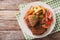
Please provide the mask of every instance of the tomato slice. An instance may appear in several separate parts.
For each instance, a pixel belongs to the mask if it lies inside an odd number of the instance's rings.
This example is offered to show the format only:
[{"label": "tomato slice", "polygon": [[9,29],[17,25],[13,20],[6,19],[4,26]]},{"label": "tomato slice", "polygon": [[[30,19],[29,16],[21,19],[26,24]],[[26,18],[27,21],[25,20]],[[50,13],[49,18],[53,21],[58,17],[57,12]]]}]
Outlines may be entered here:
[{"label": "tomato slice", "polygon": [[51,25],[51,21],[47,21],[46,24],[42,25],[43,28],[47,28]]},{"label": "tomato slice", "polygon": [[49,9],[45,15],[46,20],[47,18],[51,18],[52,16],[51,12],[50,11]]},{"label": "tomato slice", "polygon": [[47,21],[46,22],[46,23],[41,26],[44,28],[48,28],[51,24],[53,22],[53,18],[52,18]]},{"label": "tomato slice", "polygon": [[53,18],[52,18],[50,19],[45,23],[47,24],[45,25],[50,26],[53,21]]},{"label": "tomato slice", "polygon": [[47,25],[49,26],[51,23],[51,21],[47,21],[46,24]]}]

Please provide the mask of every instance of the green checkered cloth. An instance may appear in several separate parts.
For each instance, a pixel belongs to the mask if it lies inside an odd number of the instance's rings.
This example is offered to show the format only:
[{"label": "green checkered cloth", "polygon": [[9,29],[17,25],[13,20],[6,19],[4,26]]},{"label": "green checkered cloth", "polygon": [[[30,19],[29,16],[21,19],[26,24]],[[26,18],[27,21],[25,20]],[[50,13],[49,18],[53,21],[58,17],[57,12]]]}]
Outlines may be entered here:
[{"label": "green checkered cloth", "polygon": [[[60,10],[59,12],[60,8],[60,0],[42,0],[42,1],[51,6],[51,7],[54,11],[56,15],[56,26],[54,30],[51,32],[54,33],[60,31]],[[25,35],[26,40],[30,40],[34,38],[33,37],[29,35],[24,32],[23,31],[24,37]],[[23,10],[23,8],[27,5],[25,4],[21,4],[20,6],[19,4],[19,9],[22,10]],[[16,16],[16,17],[19,22],[20,13],[20,11]]]}]

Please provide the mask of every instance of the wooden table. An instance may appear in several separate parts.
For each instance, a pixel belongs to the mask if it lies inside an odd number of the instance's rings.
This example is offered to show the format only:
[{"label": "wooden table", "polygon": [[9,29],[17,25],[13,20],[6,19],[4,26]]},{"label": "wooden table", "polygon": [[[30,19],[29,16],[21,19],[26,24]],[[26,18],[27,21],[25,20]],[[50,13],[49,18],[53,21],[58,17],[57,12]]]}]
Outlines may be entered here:
[{"label": "wooden table", "polygon": [[[31,1],[31,0],[4,0],[0,0],[0,40],[25,40],[25,39],[21,30],[16,19],[16,14],[19,10],[18,9],[18,5],[26,2],[31,2]],[[60,40],[60,32],[59,32],[52,34],[47,36],[47,37],[43,38],[39,39],[41,38],[37,39],[33,39],[36,40]],[[35,1],[37,0],[32,0],[32,1]]]}]

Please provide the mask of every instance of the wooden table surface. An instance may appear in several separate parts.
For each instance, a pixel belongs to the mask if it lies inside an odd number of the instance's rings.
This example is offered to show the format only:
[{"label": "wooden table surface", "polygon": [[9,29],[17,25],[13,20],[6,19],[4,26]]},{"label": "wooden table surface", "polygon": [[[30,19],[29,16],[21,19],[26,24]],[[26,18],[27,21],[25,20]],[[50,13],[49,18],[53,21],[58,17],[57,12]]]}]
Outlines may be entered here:
[{"label": "wooden table surface", "polygon": [[[20,28],[16,19],[16,14],[19,10],[18,9],[18,5],[26,2],[31,2],[31,1],[31,0],[4,0],[0,0],[0,40],[25,40],[24,36]],[[33,39],[36,40],[60,40],[60,32],[56,32],[58,33],[51,34],[46,37],[37,39]],[[35,1],[37,0],[32,0],[32,1]]]}]

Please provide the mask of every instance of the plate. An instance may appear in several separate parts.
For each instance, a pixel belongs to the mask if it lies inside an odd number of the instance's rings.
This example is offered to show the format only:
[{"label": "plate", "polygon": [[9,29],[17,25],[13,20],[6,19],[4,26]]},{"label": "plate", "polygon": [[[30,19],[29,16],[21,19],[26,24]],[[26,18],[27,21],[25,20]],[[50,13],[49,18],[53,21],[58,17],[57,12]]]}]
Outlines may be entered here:
[{"label": "plate", "polygon": [[[54,12],[52,8],[47,4],[43,2],[39,2],[41,1],[37,2],[29,3],[24,7],[24,9],[20,11],[21,15],[20,13],[20,27],[22,30],[22,31],[31,36],[34,38],[41,38],[46,36],[50,34],[53,30],[55,26],[56,21],[56,17]],[[51,25],[47,30],[46,32],[40,35],[33,35],[31,31],[26,24],[24,20],[25,14],[30,7],[33,6],[37,6],[35,5],[39,5],[48,9],[52,12],[53,17],[53,21]]]}]

